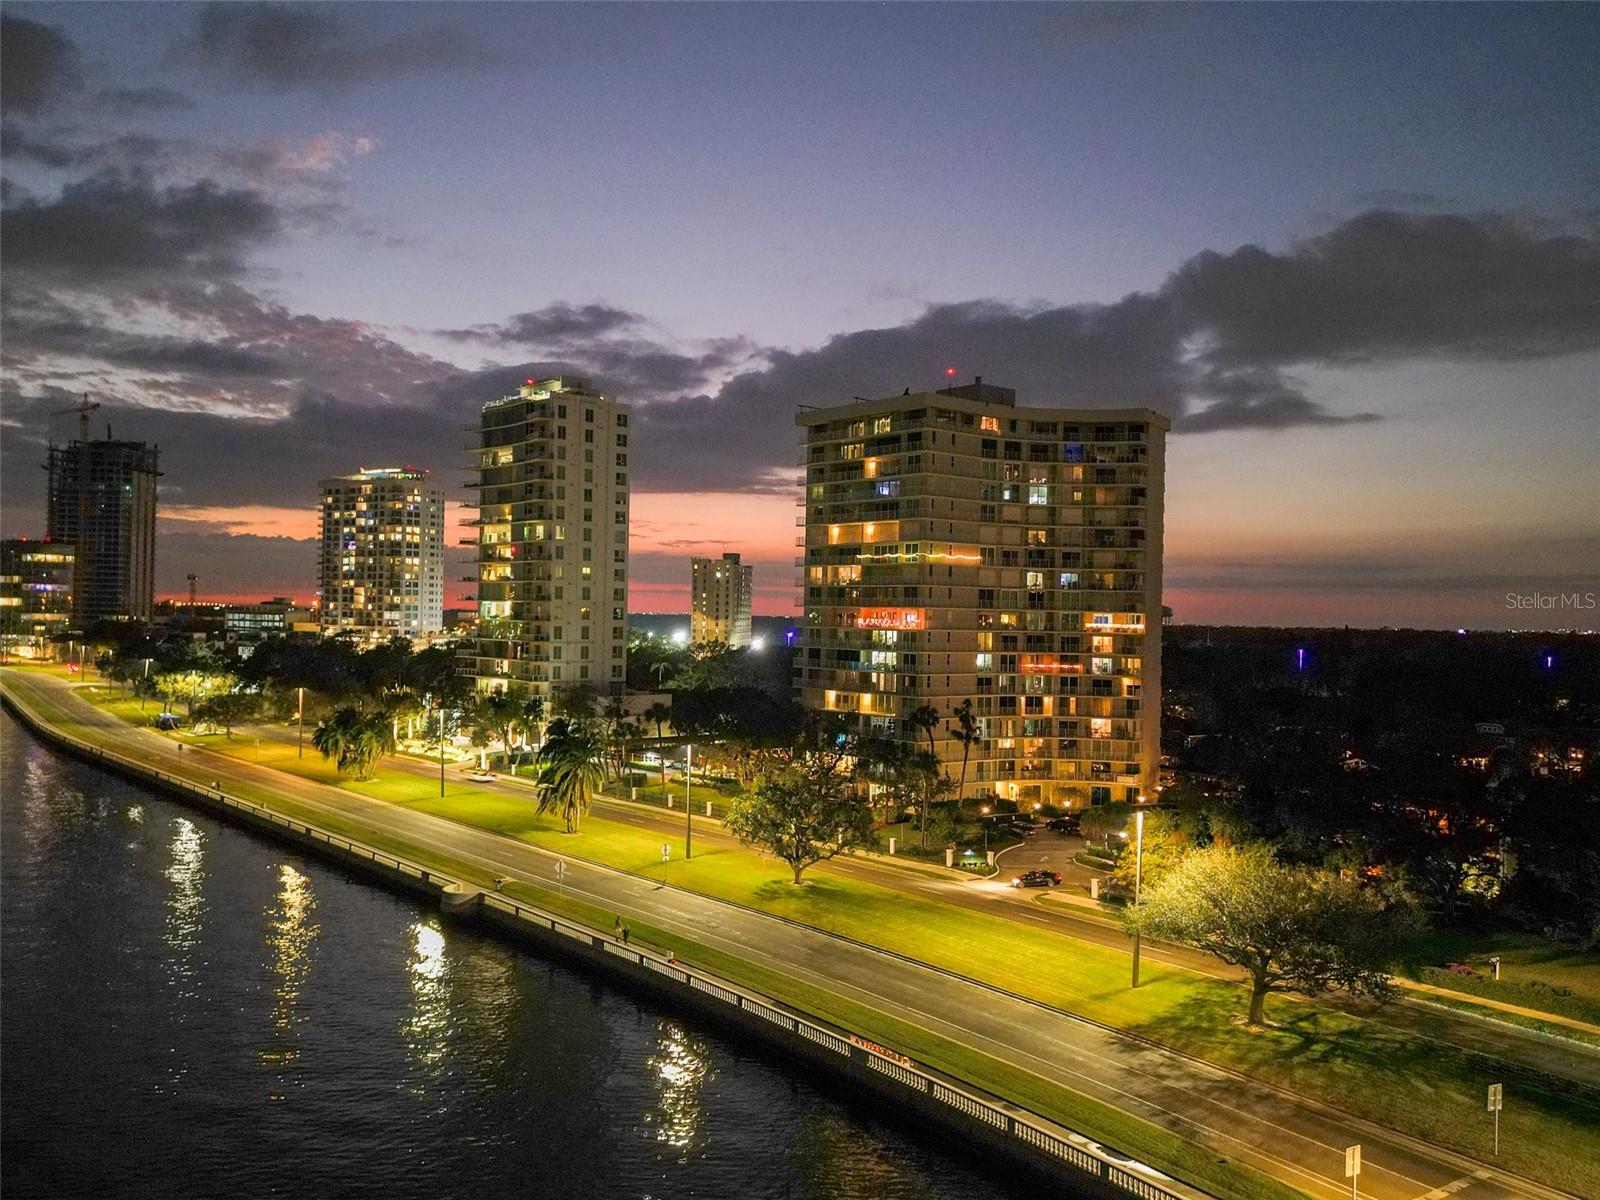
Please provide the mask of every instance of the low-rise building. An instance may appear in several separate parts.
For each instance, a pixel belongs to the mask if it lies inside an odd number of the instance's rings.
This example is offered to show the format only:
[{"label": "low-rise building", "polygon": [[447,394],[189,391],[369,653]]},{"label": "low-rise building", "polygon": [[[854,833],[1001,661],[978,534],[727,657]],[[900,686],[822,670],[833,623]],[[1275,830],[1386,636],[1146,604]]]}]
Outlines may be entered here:
[{"label": "low-rise building", "polygon": [[9,539],[0,544],[0,639],[7,654],[30,658],[53,657],[53,638],[73,628],[74,547],[47,540]]}]

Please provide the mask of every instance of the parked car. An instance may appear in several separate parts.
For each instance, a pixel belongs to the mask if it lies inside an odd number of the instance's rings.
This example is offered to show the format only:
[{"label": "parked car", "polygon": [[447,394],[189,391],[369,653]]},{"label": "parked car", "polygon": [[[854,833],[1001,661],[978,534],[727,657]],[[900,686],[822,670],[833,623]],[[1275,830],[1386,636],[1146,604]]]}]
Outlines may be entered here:
[{"label": "parked car", "polygon": [[1011,886],[1016,888],[1029,887],[1051,887],[1059,885],[1062,880],[1061,873],[1034,868],[1012,879]]},{"label": "parked car", "polygon": [[1043,827],[1039,823],[1028,817],[1017,817],[1006,823],[1006,827],[1025,837],[1035,834]]},{"label": "parked car", "polygon": [[1053,831],[1065,834],[1075,834],[1079,832],[1080,826],[1080,819],[1077,814],[1053,818],[1047,822],[1047,828]]},{"label": "parked car", "polygon": [[154,720],[154,725],[158,730],[167,731],[177,730],[182,724],[181,718],[176,714],[164,712],[157,715]]},{"label": "parked car", "polygon": [[497,776],[493,772],[485,770],[472,770],[467,773],[467,779],[477,782],[490,782],[496,780]]}]

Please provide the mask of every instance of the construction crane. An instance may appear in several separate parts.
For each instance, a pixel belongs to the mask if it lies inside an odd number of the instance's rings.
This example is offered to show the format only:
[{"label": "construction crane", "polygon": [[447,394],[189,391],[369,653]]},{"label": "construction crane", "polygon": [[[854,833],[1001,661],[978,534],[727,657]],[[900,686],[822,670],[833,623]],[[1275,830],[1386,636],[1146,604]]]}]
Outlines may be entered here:
[{"label": "construction crane", "polygon": [[85,442],[89,441],[89,415],[101,407],[100,403],[91,401],[86,392],[78,404],[53,412],[51,416],[60,416],[75,413],[79,416],[79,442]]},{"label": "construction crane", "polygon": [[199,576],[195,573],[188,573],[186,577],[188,582],[189,594],[189,605],[191,609],[194,609],[197,603],[197,583]]}]

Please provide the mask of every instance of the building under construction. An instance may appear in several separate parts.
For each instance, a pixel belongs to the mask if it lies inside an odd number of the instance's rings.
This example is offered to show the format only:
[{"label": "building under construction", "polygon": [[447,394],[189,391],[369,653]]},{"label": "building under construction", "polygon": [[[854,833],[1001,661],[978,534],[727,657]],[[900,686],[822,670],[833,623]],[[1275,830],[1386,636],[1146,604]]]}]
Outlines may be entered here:
[{"label": "building under construction", "polygon": [[73,626],[84,630],[97,621],[112,619],[150,621],[153,612],[155,530],[159,449],[146,443],[110,440],[92,441],[83,436],[66,446],[49,447],[47,536],[52,542],[76,548],[73,593]]}]

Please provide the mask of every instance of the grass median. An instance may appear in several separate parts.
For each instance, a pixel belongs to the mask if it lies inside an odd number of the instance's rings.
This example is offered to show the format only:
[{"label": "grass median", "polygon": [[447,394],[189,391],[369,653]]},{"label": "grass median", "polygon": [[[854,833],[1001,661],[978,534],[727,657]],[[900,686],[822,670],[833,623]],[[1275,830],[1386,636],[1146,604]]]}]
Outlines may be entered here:
[{"label": "grass median", "polygon": [[1118,951],[857,880],[822,875],[801,889],[786,883],[782,866],[757,853],[720,846],[700,848],[692,861],[683,862],[678,834],[670,837],[672,861],[661,863],[662,833],[591,815],[579,837],[566,835],[525,797],[485,791],[451,780],[442,799],[435,781],[387,768],[369,782],[344,781],[308,747],[304,759],[282,742],[207,738],[209,749],[464,823],[579,858],[613,866],[879,946],[1171,1046],[1432,1142],[1491,1161],[1492,1126],[1483,1111],[1484,1086],[1493,1081],[1506,1085],[1499,1164],[1577,1194],[1600,1195],[1600,1092],[1323,1006],[1280,1003],[1273,1012],[1279,1028],[1248,1031],[1231,1020],[1241,1009],[1241,990],[1232,984],[1148,962],[1140,989],[1128,988],[1128,957]]}]

